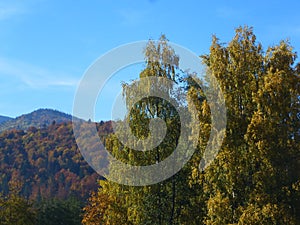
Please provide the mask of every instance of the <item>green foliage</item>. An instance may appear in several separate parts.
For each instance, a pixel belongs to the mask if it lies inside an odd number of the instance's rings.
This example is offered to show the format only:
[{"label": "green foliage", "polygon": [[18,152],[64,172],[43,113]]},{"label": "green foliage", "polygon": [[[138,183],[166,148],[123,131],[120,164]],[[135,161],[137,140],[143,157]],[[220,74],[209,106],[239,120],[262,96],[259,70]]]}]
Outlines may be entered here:
[{"label": "green foliage", "polygon": [[37,220],[36,225],[80,225],[82,220],[81,216],[82,206],[82,202],[74,198],[69,198],[66,200],[53,199],[45,200],[40,201],[42,202],[37,203],[35,207],[37,210]]},{"label": "green foliage", "polygon": [[82,207],[82,201],[74,198],[69,198],[65,200],[53,199],[38,201],[33,202],[28,200],[20,195],[20,189],[22,185],[20,182],[10,182],[10,190],[9,194],[5,196],[3,195],[0,196],[0,225],[10,225],[14,224],[19,225],[80,225],[82,219],[81,215]]},{"label": "green foliage", "polygon": [[19,195],[20,185],[20,183],[16,182],[11,182],[10,185],[10,191],[9,195],[5,196],[1,194],[0,197],[0,224],[3,225],[35,225],[36,219],[36,212],[33,207],[31,202],[24,198]]}]

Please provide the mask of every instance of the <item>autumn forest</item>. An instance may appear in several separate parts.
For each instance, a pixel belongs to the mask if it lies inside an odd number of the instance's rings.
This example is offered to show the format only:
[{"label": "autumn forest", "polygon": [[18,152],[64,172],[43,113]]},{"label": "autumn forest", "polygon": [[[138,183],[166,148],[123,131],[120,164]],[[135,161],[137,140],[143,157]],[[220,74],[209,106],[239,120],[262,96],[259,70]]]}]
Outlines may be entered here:
[{"label": "autumn forest", "polygon": [[[181,170],[163,181],[148,185],[131,185],[121,184],[107,179],[93,169],[83,157],[78,147],[74,136],[71,116],[63,115],[56,111],[37,111],[31,118],[23,116],[15,120],[2,117],[0,123],[0,225],[100,225],[145,225],[149,224],[166,225],[184,225],[265,224],[300,225],[300,65],[297,60],[297,54],[289,41],[283,41],[273,46],[263,46],[255,36],[253,28],[245,26],[237,28],[233,37],[228,43],[224,43],[213,35],[209,53],[199,56],[207,74],[204,78],[208,83],[200,81],[187,71],[179,70],[180,58],[170,45],[166,36],[162,35],[157,42],[150,40],[145,48],[145,68],[139,73],[139,78],[158,77],[168,79],[177,84],[179,88],[175,89],[165,84],[160,84],[167,93],[179,101],[176,107],[170,106],[170,102],[160,98],[149,97],[133,102],[136,91],[135,82],[123,84],[123,94],[126,104],[132,107],[124,120],[128,121],[132,132],[139,139],[145,140],[149,135],[150,120],[158,118],[166,124],[166,134],[164,140],[150,151],[137,151],[121,143],[114,131],[113,126],[121,121],[109,121],[96,123],[98,135],[111,155],[124,163],[137,166],[157,164],[168,158],[177,146],[181,129],[188,129],[191,134],[187,139],[196,142],[195,152]],[[216,85],[217,82],[225,98],[227,120],[224,129],[212,125],[212,107],[218,107],[216,102],[208,102],[209,85]],[[209,165],[205,169],[201,169],[206,147],[209,143],[212,130],[225,135],[221,141],[217,138],[211,142],[220,142],[220,148]],[[190,114],[194,117],[181,124],[177,108],[189,110]],[[77,123],[84,127],[94,122],[77,119]],[[97,155],[92,159],[103,163],[105,155]],[[127,168],[113,168],[115,174],[122,174]],[[182,143],[182,149],[188,153],[190,149],[189,143]],[[118,135],[125,135],[125,128],[120,125]],[[151,89],[154,85],[150,83],[142,89]],[[215,81],[208,75],[213,74]],[[223,114],[221,109],[215,111]],[[187,100],[181,97],[187,95]]]}]

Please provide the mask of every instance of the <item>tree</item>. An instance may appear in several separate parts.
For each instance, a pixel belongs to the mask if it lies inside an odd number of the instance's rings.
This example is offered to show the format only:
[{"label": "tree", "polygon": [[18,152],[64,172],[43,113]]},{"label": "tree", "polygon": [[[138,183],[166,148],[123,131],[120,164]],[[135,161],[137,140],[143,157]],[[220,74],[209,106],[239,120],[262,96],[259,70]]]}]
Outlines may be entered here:
[{"label": "tree", "polygon": [[[183,169],[172,177],[158,184],[141,187],[130,187],[103,180],[98,192],[91,197],[89,204],[85,209],[84,224],[93,224],[92,219],[98,218],[97,222],[101,224],[128,224],[244,224],[300,224],[299,210],[300,190],[300,89],[299,64],[295,66],[296,54],[288,41],[282,41],[277,45],[269,48],[264,52],[262,45],[258,43],[252,29],[246,26],[237,28],[234,37],[227,45],[221,43],[214,35],[209,54],[201,56],[208,73],[206,78],[213,85],[219,84],[224,94],[227,108],[227,124],[224,139],[219,152],[213,162],[203,171],[199,169],[199,164],[203,158],[211,134],[212,124],[212,110],[215,104],[209,103],[204,91],[209,94],[207,85],[200,87],[192,76],[182,76],[177,67],[179,60],[170,49],[164,35],[157,45],[150,41],[146,49],[146,68],[140,74],[141,78],[154,75],[165,77],[182,83],[182,88],[177,93],[183,90],[188,93],[188,100],[183,107],[193,103],[197,109],[191,114],[198,118],[199,124],[189,124],[192,134],[190,138],[198,140],[197,148],[193,157]],[[173,150],[178,133],[178,116],[173,108],[165,101],[155,98],[146,98],[132,105],[131,102],[133,94],[130,89],[136,84],[124,84],[125,99],[131,110],[127,118],[135,136],[146,139],[149,134],[149,122],[151,118],[161,118],[166,122],[169,134],[162,144],[152,151],[138,152],[123,145],[114,134],[106,140],[107,147],[115,157],[133,165],[145,165],[161,161]],[[164,64],[162,54],[167,49],[168,61],[174,64]],[[142,88],[152,88],[150,85]],[[199,134],[196,128],[201,128]],[[214,81],[210,74],[214,76]]]},{"label": "tree", "polygon": [[[213,41],[208,55],[203,56],[204,62],[217,79],[225,94],[228,113],[228,121],[226,135],[222,148],[213,164],[205,171],[204,180],[198,180],[203,184],[207,197],[207,217],[206,224],[220,224],[227,223],[256,224],[260,223],[271,224],[295,224],[297,219],[297,205],[293,198],[299,199],[299,172],[299,143],[299,80],[294,64],[296,56],[288,42],[283,41],[278,45],[267,49],[266,53],[263,52],[261,44],[257,43],[252,28],[241,27],[236,30],[236,34],[232,41],[226,46],[221,45],[217,38],[213,36]],[[228,204],[226,213],[222,210],[217,210],[221,203]],[[253,214],[257,216],[247,221]]]},{"label": "tree", "polygon": [[35,224],[38,225],[66,225],[64,224],[73,225],[80,225],[82,219],[81,215],[82,211],[82,203],[78,200],[74,198],[70,198],[66,200],[53,199],[43,200],[39,202],[36,203],[35,207],[37,211],[37,220]]},{"label": "tree", "polygon": [[[102,221],[103,224],[115,224],[121,220],[123,224],[179,224],[182,218],[181,215],[189,201],[184,196],[188,187],[186,171],[184,171],[161,183],[141,187],[120,185],[109,181],[102,181],[101,186],[97,194],[92,195],[89,205],[85,208],[86,212],[83,221],[87,224],[93,224],[96,217],[98,222]],[[178,113],[175,107],[185,107],[180,105],[172,106],[166,99],[155,97],[146,97],[135,103],[133,96],[138,95],[139,91],[148,90],[154,87],[151,82],[142,85],[139,83],[134,82],[127,84],[123,84],[123,92],[129,112],[130,112],[125,120],[128,121],[130,128],[135,137],[144,140],[150,135],[149,131],[150,120],[160,118],[166,125],[166,135],[161,144],[150,151],[137,151],[121,144],[116,135],[111,135],[106,141],[106,148],[118,159],[133,165],[147,165],[159,163],[172,153],[176,147],[180,131],[180,122]],[[155,77],[160,77],[178,83],[183,80],[183,75],[178,68],[179,64],[179,58],[168,44],[166,37],[162,35],[157,43],[150,40],[145,49],[145,68],[140,74],[140,78]],[[175,88],[170,84],[162,80],[160,84],[157,84],[159,89],[170,96],[180,96],[181,87]],[[137,146],[139,143],[129,138],[130,143]],[[124,135],[122,125],[118,135]]]},{"label": "tree", "polygon": [[19,182],[11,182],[10,185],[10,191],[8,195],[6,196],[0,195],[0,220],[2,225],[9,225],[13,224],[18,225],[35,225],[36,219],[36,212],[31,202],[30,202],[26,199],[20,196],[19,197],[20,187]]}]

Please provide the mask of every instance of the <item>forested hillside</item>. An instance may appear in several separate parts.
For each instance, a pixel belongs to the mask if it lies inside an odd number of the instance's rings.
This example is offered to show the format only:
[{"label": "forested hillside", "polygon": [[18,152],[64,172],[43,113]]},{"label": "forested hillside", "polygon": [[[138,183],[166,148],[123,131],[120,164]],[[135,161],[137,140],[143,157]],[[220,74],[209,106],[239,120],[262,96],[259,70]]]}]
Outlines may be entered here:
[{"label": "forested hillside", "polygon": [[[43,128],[30,127],[26,131],[18,130],[6,131],[0,134],[0,192],[8,195],[10,182],[17,182],[21,184],[21,195],[31,199],[54,198],[58,198],[63,199],[73,195],[85,199],[90,191],[97,189],[97,179],[102,178],[85,162],[78,149],[73,135],[72,124],[73,123],[69,122],[58,124],[54,122],[50,126]],[[99,131],[99,136],[103,138],[107,135],[112,132],[111,122],[97,124]]]}]

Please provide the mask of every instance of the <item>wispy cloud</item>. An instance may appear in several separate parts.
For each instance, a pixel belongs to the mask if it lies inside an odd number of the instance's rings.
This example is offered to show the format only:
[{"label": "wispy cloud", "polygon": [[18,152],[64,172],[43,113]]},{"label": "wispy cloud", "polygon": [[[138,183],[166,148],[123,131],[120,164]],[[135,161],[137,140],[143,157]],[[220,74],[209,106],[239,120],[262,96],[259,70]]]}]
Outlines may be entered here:
[{"label": "wispy cloud", "polygon": [[73,87],[77,85],[80,80],[75,78],[65,73],[48,70],[40,67],[19,61],[6,59],[0,57],[0,77],[7,79],[12,76],[17,79],[25,85],[31,88],[42,88],[58,86]]}]

